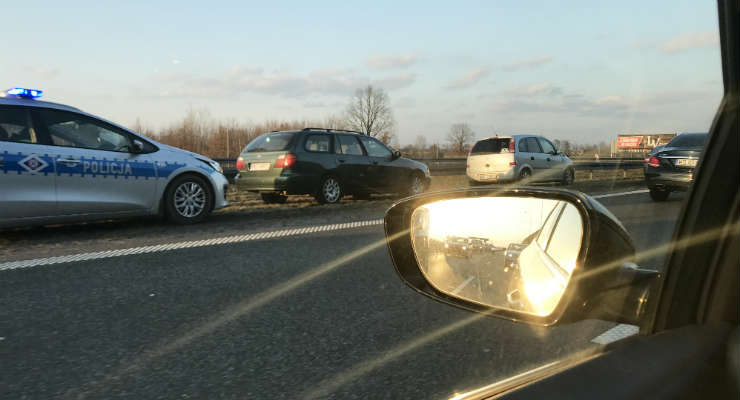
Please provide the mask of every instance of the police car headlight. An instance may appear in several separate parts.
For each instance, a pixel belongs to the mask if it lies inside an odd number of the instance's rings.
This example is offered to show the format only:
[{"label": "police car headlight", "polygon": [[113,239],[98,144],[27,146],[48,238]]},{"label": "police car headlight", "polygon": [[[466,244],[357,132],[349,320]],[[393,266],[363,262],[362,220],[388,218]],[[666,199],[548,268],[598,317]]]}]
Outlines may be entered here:
[{"label": "police car headlight", "polygon": [[223,174],[223,170],[220,164],[212,160],[198,159],[200,161],[206,164],[216,171]]}]

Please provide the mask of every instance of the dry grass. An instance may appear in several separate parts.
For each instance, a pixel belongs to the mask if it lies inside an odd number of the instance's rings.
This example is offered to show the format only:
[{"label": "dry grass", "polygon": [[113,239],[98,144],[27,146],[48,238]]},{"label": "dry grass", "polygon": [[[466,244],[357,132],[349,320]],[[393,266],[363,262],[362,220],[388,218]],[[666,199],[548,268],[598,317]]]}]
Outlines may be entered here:
[{"label": "dry grass", "polygon": [[[602,171],[577,171],[574,184],[568,188],[589,192],[600,192],[610,190],[616,186],[640,186],[644,178],[643,169],[632,169],[634,170]],[[227,198],[231,205],[223,212],[242,212],[248,210],[253,211],[274,209],[278,207],[287,208],[301,208],[319,206],[313,197],[307,195],[299,196],[289,196],[285,204],[264,204],[258,194],[240,190],[237,185],[231,185]],[[429,191],[437,191],[469,187],[468,177],[464,175],[450,175],[448,176],[433,176]],[[341,203],[349,205],[367,202],[364,200],[355,200],[350,197],[344,197]],[[382,199],[393,200],[399,196],[382,195],[384,196],[373,196],[375,200]]]}]

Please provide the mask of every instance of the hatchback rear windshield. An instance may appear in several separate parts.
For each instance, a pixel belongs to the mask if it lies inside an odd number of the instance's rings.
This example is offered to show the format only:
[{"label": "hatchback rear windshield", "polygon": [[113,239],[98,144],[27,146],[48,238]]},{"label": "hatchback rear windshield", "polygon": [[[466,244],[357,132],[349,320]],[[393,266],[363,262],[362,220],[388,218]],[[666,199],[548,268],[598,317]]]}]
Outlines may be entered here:
[{"label": "hatchback rear windshield", "polygon": [[694,133],[690,134],[681,134],[672,139],[668,144],[667,147],[685,147],[689,148],[694,147],[703,147],[705,141],[707,137],[707,133]]},{"label": "hatchback rear windshield", "polygon": [[295,132],[282,132],[280,133],[269,133],[261,135],[248,144],[244,151],[248,152],[264,152],[283,151],[289,148],[295,135]]},{"label": "hatchback rear windshield", "polygon": [[506,149],[507,153],[509,146],[510,138],[496,138],[494,139],[488,139],[482,140],[476,143],[472,149],[470,154],[481,154],[500,153],[502,149]]}]

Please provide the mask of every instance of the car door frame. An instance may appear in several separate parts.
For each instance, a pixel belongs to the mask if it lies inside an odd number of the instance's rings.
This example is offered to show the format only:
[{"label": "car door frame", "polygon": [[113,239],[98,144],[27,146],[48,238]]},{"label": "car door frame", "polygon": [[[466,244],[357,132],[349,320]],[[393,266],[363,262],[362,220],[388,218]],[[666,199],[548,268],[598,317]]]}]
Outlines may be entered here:
[{"label": "car door frame", "polygon": [[[564,173],[564,161],[562,155],[558,154],[558,150],[553,143],[544,137],[538,135],[537,139],[541,149],[542,149],[545,161],[548,163],[548,171],[544,173],[548,180],[557,181],[561,179]],[[541,141],[548,143],[553,149],[556,153],[545,153]]]},{"label": "car door frame", "polygon": [[[44,107],[31,107],[32,119],[39,133],[54,150],[56,171],[57,216],[61,218],[76,218],[88,216],[94,218],[105,216],[141,215],[150,213],[157,202],[157,193],[161,190],[158,175],[157,160],[153,155],[157,151],[150,153],[119,152],[97,149],[63,146],[54,144],[45,121],[39,112],[48,111],[66,113],[92,122],[118,134],[127,136],[132,141],[136,140],[147,143],[148,142],[120,127],[83,112]],[[65,205],[64,186],[70,182],[64,179],[74,177],[78,172],[82,178],[87,176],[101,181],[91,182],[85,181],[90,188],[88,195],[94,193],[108,193],[98,185],[104,180],[109,185],[113,182],[126,182],[128,187],[108,186],[116,189],[112,191],[127,192],[134,186],[143,195],[130,197],[128,202],[118,203],[110,202],[108,207],[101,207],[88,212],[87,205],[101,203],[96,199],[82,199],[79,205]],[[86,162],[91,168],[93,163],[102,166],[101,161],[115,163],[120,174],[113,174],[108,164],[109,178],[104,171],[85,170]],[[64,157],[79,157],[78,163],[66,168],[59,163],[59,159]],[[81,171],[76,170],[77,166],[81,166]],[[138,189],[140,185],[146,189]],[[76,192],[70,189],[70,193]]]},{"label": "car door frame", "polygon": [[541,146],[536,135],[527,135],[521,139],[527,140],[531,138],[537,144],[539,151],[532,152],[530,148],[530,143],[527,143],[527,148],[528,152],[525,155],[525,161],[529,164],[532,169],[532,181],[540,181],[543,168],[543,164],[544,160]]},{"label": "car door frame", "polygon": [[356,134],[342,133],[334,133],[334,139],[339,145],[341,151],[341,137],[350,137],[357,142],[363,153],[362,155],[357,155],[340,153],[336,153],[336,145],[333,150],[336,155],[336,173],[340,181],[344,186],[343,190],[347,193],[363,192],[369,189],[367,182],[367,170],[370,164],[369,158],[361,142]]},{"label": "car door frame", "polygon": [[[401,184],[398,183],[402,178],[394,174],[396,168],[392,164],[392,157],[393,151],[380,141],[372,137],[366,135],[365,137],[357,136],[369,160],[368,177],[372,190],[378,193],[383,193],[391,191]],[[367,140],[374,141],[386,148],[391,154],[387,157],[383,157],[371,156],[369,151],[365,145],[363,139]]]},{"label": "car door frame", "polygon": [[[43,199],[45,200],[31,206],[31,215],[12,217],[11,214],[0,220],[0,225],[17,225],[29,222],[33,223],[50,220],[57,216],[56,181],[56,167],[54,157],[49,155],[54,149],[38,131],[34,120],[31,115],[31,107],[16,105],[0,105],[4,109],[19,109],[25,114],[27,129],[35,131],[36,143],[29,143],[9,141],[0,141],[4,148],[0,155],[0,171],[3,175],[20,178],[22,183],[27,184],[33,179],[43,179],[40,190],[34,190],[32,185],[20,186],[32,190],[30,195],[34,200]],[[18,165],[11,170],[11,163],[19,163],[26,158],[35,156],[40,161],[41,167],[30,171]],[[10,184],[2,189],[8,193],[17,193],[22,190],[16,185]],[[23,201],[27,206],[31,199],[27,199]],[[49,210],[44,213],[39,213],[40,210]],[[6,201],[13,200],[6,197]],[[0,205],[4,202],[0,199]],[[23,199],[22,195],[18,200]]]}]

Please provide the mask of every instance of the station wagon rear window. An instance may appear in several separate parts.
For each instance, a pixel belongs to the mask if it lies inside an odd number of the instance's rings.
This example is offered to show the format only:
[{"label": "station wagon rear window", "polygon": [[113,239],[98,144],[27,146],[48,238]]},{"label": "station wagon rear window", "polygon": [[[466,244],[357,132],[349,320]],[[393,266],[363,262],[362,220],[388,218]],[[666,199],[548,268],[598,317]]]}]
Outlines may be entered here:
[{"label": "station wagon rear window", "polygon": [[482,140],[476,143],[471,150],[471,154],[490,154],[501,153],[503,149],[505,153],[508,152],[509,146],[510,138],[495,138],[493,139],[488,139]]},{"label": "station wagon rear window", "polygon": [[265,152],[282,151],[287,150],[290,146],[296,133],[292,132],[279,132],[275,133],[269,133],[261,135],[248,144],[244,151],[248,152]]}]

